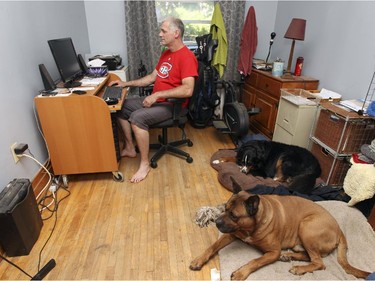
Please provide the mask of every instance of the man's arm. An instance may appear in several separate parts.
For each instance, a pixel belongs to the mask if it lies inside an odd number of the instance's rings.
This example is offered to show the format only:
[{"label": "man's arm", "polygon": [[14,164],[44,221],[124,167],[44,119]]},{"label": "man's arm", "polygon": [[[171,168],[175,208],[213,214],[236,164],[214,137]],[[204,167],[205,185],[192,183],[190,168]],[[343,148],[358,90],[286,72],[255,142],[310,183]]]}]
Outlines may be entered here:
[{"label": "man's arm", "polygon": [[182,80],[182,85],[174,88],[162,91],[156,92],[151,95],[147,96],[144,102],[144,107],[149,107],[154,103],[160,98],[188,98],[192,96],[194,89],[195,78],[193,77],[187,77],[183,79]]},{"label": "man's arm", "polygon": [[157,76],[157,72],[155,69],[153,72],[148,75],[145,76],[135,80],[125,82],[125,81],[118,80],[112,81],[113,82],[109,83],[109,86],[112,86],[114,84],[118,84],[118,86],[120,86],[124,88],[127,87],[144,87],[150,85],[155,82]]}]

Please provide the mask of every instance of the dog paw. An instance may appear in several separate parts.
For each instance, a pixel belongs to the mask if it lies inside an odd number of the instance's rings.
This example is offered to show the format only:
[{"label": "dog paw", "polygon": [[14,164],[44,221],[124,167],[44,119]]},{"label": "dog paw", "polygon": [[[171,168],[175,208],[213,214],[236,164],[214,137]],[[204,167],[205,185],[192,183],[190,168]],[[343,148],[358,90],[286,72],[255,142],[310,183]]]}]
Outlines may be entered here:
[{"label": "dog paw", "polygon": [[290,262],[292,260],[291,257],[285,254],[281,254],[279,260],[285,262]]},{"label": "dog paw", "polygon": [[246,280],[246,279],[248,276],[248,274],[244,274],[241,270],[241,269],[234,271],[231,275],[231,280]]},{"label": "dog paw", "polygon": [[305,269],[304,271],[300,266],[294,266],[288,271],[291,273],[295,275],[302,275],[306,273]]},{"label": "dog paw", "polygon": [[189,270],[197,271],[201,270],[201,269],[203,265],[203,264],[196,260],[193,260],[190,264],[189,268],[191,269]]}]

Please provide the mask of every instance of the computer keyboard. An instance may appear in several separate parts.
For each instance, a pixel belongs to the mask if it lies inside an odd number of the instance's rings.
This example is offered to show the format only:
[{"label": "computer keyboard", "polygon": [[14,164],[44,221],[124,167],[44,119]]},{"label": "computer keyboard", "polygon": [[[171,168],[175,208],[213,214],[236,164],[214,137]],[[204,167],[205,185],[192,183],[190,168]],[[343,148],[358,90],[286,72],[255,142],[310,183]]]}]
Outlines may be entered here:
[{"label": "computer keyboard", "polygon": [[102,98],[105,100],[108,99],[120,99],[122,94],[122,88],[120,87],[106,87]]}]

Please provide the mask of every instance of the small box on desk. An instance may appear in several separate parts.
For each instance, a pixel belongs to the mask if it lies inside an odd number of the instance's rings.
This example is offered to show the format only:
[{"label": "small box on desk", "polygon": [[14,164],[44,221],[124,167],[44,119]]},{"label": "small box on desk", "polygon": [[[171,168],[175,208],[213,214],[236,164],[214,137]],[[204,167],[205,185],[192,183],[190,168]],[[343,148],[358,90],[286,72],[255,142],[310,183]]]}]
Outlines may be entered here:
[{"label": "small box on desk", "polygon": [[346,155],[336,157],[326,148],[317,143],[313,142],[310,150],[312,153],[318,160],[320,164],[322,172],[320,177],[327,185],[338,186],[342,186],[347,172],[350,167],[350,156],[344,156]]},{"label": "small box on desk", "polygon": [[346,111],[338,107],[331,103],[325,103],[321,105],[321,109],[315,127],[314,137],[318,139],[326,145],[337,152],[339,154],[348,154],[360,152],[360,148],[363,144],[370,143],[375,137],[375,119],[360,116],[356,113]]},{"label": "small box on desk", "polygon": [[93,66],[88,68],[88,76],[93,77],[103,77],[107,75],[108,73],[108,67],[106,66]]}]

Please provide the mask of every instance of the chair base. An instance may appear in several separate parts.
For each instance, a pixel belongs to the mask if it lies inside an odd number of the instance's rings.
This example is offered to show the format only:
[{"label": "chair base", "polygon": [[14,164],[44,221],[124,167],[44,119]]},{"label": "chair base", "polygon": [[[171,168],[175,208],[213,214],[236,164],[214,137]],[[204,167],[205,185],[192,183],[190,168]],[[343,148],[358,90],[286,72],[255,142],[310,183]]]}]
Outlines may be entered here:
[{"label": "chair base", "polygon": [[171,153],[177,156],[182,156],[180,157],[186,158],[187,163],[192,163],[193,159],[190,155],[190,154],[178,148],[178,146],[184,145],[186,144],[190,147],[194,145],[190,139],[184,139],[168,143],[167,130],[167,128],[162,128],[162,134],[159,138],[159,143],[155,144],[150,144],[150,149],[155,150],[157,150],[155,154],[152,157],[150,161],[150,165],[153,169],[157,167],[157,162],[161,157],[162,156],[167,153]]}]

